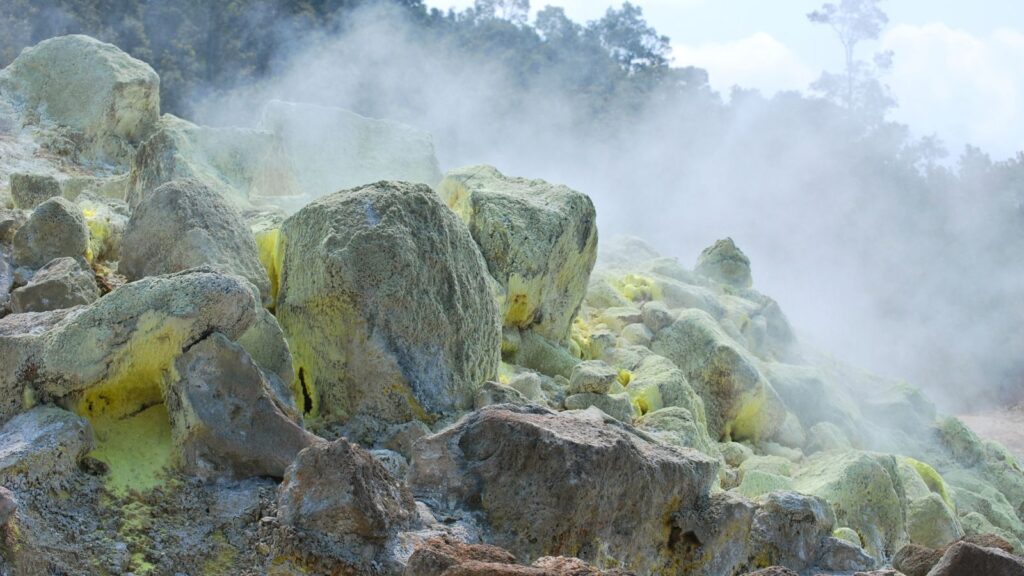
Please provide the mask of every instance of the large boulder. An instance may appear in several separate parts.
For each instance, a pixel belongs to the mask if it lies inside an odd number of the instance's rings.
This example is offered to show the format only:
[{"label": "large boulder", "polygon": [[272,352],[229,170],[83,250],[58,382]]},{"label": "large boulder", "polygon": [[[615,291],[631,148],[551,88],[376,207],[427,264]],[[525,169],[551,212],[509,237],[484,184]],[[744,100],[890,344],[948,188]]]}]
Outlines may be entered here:
[{"label": "large boulder", "polygon": [[278,493],[278,520],[289,532],[286,544],[316,557],[324,564],[312,573],[352,574],[382,574],[381,566],[386,560],[387,543],[398,531],[411,526],[416,518],[415,504],[407,488],[397,482],[371,454],[344,439],[330,443],[322,442],[304,449],[287,469]]},{"label": "large boulder", "polygon": [[344,109],[271,100],[264,108],[261,128],[272,133],[285,151],[294,170],[302,193],[316,197],[382,180],[393,180],[435,185],[441,180],[432,140],[429,134],[412,127],[391,121],[366,118]]},{"label": "large boulder", "polygon": [[194,179],[219,192],[232,204],[245,205],[260,197],[295,195],[298,191],[288,160],[273,135],[265,131],[230,127],[216,128],[196,125],[170,115],[163,115],[155,130],[142,144],[133,159],[128,179],[125,199],[134,210],[150,192],[169,181],[181,179]]},{"label": "large boulder", "polygon": [[752,279],[749,259],[735,244],[730,237],[717,241],[711,246],[703,250],[698,259],[694,271],[723,284],[739,289],[750,288],[752,284]]},{"label": "large boulder", "polygon": [[130,158],[135,146],[147,135],[157,121],[159,114],[159,77],[149,65],[133,58],[116,47],[83,35],[71,35],[49,39],[23,51],[7,68],[0,72],[0,89],[10,92],[23,101],[34,114],[70,131],[85,142],[83,152],[88,159],[122,163]]},{"label": "large boulder", "polygon": [[33,312],[41,312],[91,303],[100,297],[100,292],[95,280],[95,274],[87,262],[83,258],[62,257],[53,260],[38,270],[27,284],[14,290],[11,294],[11,308],[14,313]]},{"label": "large boulder", "polygon": [[10,190],[15,208],[30,210],[52,197],[58,197],[62,195],[60,184],[54,176],[46,174],[14,173],[10,175]]},{"label": "large boulder", "polygon": [[415,443],[410,478],[415,494],[441,510],[457,515],[461,505],[483,513],[490,527],[490,541],[513,552],[520,560],[529,561],[547,555],[573,555],[601,566],[618,566],[642,573],[656,572],[672,564],[673,532],[669,523],[674,512],[691,507],[709,492],[717,471],[717,462],[693,450],[670,448],[649,440],[598,411],[556,413],[539,407],[516,407],[506,405],[488,407],[468,415],[453,426],[433,436],[422,438]]},{"label": "large boulder", "polygon": [[29,488],[40,484],[61,485],[63,479],[77,469],[79,461],[93,446],[93,436],[88,422],[72,413],[52,406],[39,406],[16,416],[0,428],[0,484],[13,488]]},{"label": "large boulder", "polygon": [[973,575],[998,576],[1019,576],[1024,573],[1024,558],[1015,556],[997,548],[988,548],[965,542],[958,542],[948,548],[937,564],[928,572],[928,576],[960,576]]},{"label": "large boulder", "polygon": [[491,166],[472,166],[449,172],[439,186],[439,192],[444,200],[468,225],[486,260],[489,271],[500,287],[499,304],[505,325],[531,330],[555,342],[566,341],[573,320],[584,297],[597,252],[596,214],[592,203],[587,196],[563,186],[535,180],[505,176]]},{"label": "large boulder", "polygon": [[259,289],[264,303],[269,304],[271,296],[269,278],[259,260],[255,240],[240,213],[217,192],[196,180],[187,179],[169,182],[150,192],[132,212],[122,243],[121,255],[118,270],[130,280],[177,272],[206,264],[225,273],[244,277]]},{"label": "large boulder", "polygon": [[83,257],[88,254],[89,242],[89,232],[82,210],[72,202],[60,197],[49,199],[35,208],[27,222],[18,229],[14,236],[13,245],[13,256],[15,265],[33,268],[40,268],[55,258],[68,257]]},{"label": "large boulder", "polygon": [[312,415],[318,413],[329,420],[345,420],[357,414],[396,423],[417,419],[427,421],[471,407],[477,387],[496,376],[500,358],[500,319],[488,286],[486,266],[465,226],[427,186],[394,182],[379,183],[334,194],[310,204],[286,220],[281,230],[283,259],[276,314],[289,341],[297,375],[296,396]]},{"label": "large boulder", "polygon": [[725,333],[712,317],[703,311],[690,309],[681,312],[675,322],[657,333],[652,344],[653,351],[673,361],[704,400],[709,431],[714,438],[763,440],[771,439],[785,420],[786,412],[785,405],[759,369],[756,360],[739,344]]},{"label": "large boulder", "polygon": [[267,476],[280,478],[299,452],[319,440],[288,417],[279,405],[262,372],[243,348],[217,332],[190,347],[174,364],[178,378],[169,383],[166,396],[172,427],[172,437],[185,470],[196,475],[209,477],[226,476],[232,477]]}]

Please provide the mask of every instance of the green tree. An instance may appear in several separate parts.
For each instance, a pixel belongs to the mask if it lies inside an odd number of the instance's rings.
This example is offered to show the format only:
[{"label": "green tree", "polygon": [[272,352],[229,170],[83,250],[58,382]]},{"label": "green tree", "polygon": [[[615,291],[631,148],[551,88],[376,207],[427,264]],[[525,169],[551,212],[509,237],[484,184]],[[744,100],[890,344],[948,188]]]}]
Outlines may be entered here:
[{"label": "green tree", "polygon": [[620,9],[609,8],[604,17],[587,25],[587,32],[597,39],[612,57],[623,69],[632,74],[644,70],[668,68],[671,49],[669,37],[660,34],[645,21],[641,7],[625,2]]}]

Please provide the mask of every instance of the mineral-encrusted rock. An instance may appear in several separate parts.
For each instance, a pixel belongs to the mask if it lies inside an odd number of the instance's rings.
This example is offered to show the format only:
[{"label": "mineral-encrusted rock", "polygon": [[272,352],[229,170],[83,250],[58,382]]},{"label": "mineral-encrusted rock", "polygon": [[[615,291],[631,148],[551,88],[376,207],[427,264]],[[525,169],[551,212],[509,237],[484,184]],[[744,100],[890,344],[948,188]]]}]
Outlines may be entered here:
[{"label": "mineral-encrusted rock", "polygon": [[299,193],[287,158],[272,134],[265,131],[230,127],[218,128],[199,126],[170,115],[163,115],[155,130],[142,144],[133,159],[125,198],[133,210],[155,189],[168,182],[180,179],[195,179],[219,193],[229,202],[236,205],[247,205],[258,197],[288,196]]},{"label": "mineral-encrusted rock", "polygon": [[83,419],[70,412],[51,406],[40,406],[14,417],[0,429],[0,484],[12,488],[29,487],[41,484],[60,485],[61,479],[77,468],[79,460],[93,447],[93,435],[88,423]]},{"label": "mineral-encrusted rock", "polygon": [[477,387],[496,376],[501,353],[500,319],[488,286],[486,267],[466,227],[427,186],[395,182],[383,182],[339,193],[315,201],[286,220],[281,230],[284,259],[276,314],[289,341],[298,377],[296,398],[329,420],[345,420],[357,414],[395,423],[418,419],[427,421],[471,407]]},{"label": "mineral-encrusted rock", "polygon": [[449,172],[439,186],[441,197],[467,224],[487,263],[490,273],[500,286],[499,305],[505,325],[532,330],[556,343],[564,341],[585,294],[597,251],[596,214],[592,203],[587,196],[563,186],[553,185],[541,180],[508,177],[489,166],[472,166]]},{"label": "mineral-encrusted rock", "polygon": [[115,162],[126,162],[138,143],[152,128],[159,116],[159,78],[149,65],[133,58],[116,47],[83,35],[71,35],[49,39],[23,51],[0,75],[0,89],[13,93],[40,117],[69,130],[85,142],[85,158]]},{"label": "mineral-encrusted rock", "polygon": [[17,498],[12,491],[5,487],[0,487],[0,528],[6,527],[9,522],[16,514],[18,507],[18,503]]},{"label": "mineral-encrusted rock", "polygon": [[174,364],[178,378],[168,386],[166,402],[172,425],[172,437],[186,472],[203,477],[227,476],[232,477],[267,476],[280,478],[299,452],[319,439],[305,431],[281,410],[261,371],[241,346],[218,332],[191,346]]},{"label": "mineral-encrusted rock", "polygon": [[489,381],[483,384],[477,392],[474,398],[474,408],[479,409],[489,405],[505,404],[526,405],[531,402],[517,390],[499,383]]},{"label": "mineral-encrusted rock", "polygon": [[736,573],[737,568],[746,565],[751,554],[749,538],[756,507],[750,500],[728,492],[717,492],[701,499],[695,505],[685,507],[672,517],[672,532],[671,553],[677,560],[677,572],[702,576],[722,576]]},{"label": "mineral-encrusted rock", "polygon": [[131,280],[176,272],[203,265],[208,265],[222,272],[244,277],[259,289],[265,303],[270,303],[270,284],[267,274],[259,260],[255,241],[240,213],[218,193],[197,180],[187,179],[169,182],[150,192],[132,212],[124,237],[119,271]]},{"label": "mineral-encrusted rock", "polygon": [[82,258],[62,257],[51,261],[35,273],[28,284],[14,290],[11,294],[11,308],[14,313],[33,312],[41,312],[87,304],[99,299],[100,293],[95,280],[95,275],[88,263]]},{"label": "mineral-encrusted rock", "polygon": [[412,127],[391,121],[366,118],[344,109],[271,100],[264,108],[261,128],[272,133],[281,144],[295,172],[301,191],[305,194],[316,197],[382,180],[397,180],[434,186],[441,180],[432,140],[429,134]]},{"label": "mineral-encrusted rock", "polygon": [[694,418],[690,411],[685,408],[677,406],[669,406],[643,415],[637,422],[638,427],[660,441],[666,444],[695,449],[712,457],[718,457],[718,452],[704,425]]},{"label": "mineral-encrusted rock", "polygon": [[564,405],[567,410],[583,410],[594,407],[621,422],[631,424],[638,414],[634,405],[629,395],[625,393],[609,394],[601,394],[585,392],[568,396],[564,399]]},{"label": "mineral-encrusted rock", "polygon": [[445,535],[428,539],[418,546],[410,557],[404,571],[405,576],[627,576],[631,573],[620,570],[601,571],[576,558],[562,557],[542,557],[529,567],[516,564],[516,558],[506,550],[486,544],[468,544]]},{"label": "mineral-encrusted rock", "polygon": [[908,576],[927,576],[928,572],[937,564],[944,554],[945,549],[934,549],[914,544],[908,544],[898,551],[892,560],[893,567]]},{"label": "mineral-encrusted rock", "polygon": [[908,541],[905,524],[905,509],[901,500],[902,487],[898,477],[896,459],[891,456],[854,451],[848,452],[816,454],[801,468],[795,478],[794,490],[820,497],[832,504],[839,524],[856,530],[864,544],[865,550],[879,562],[890,557]]},{"label": "mineral-encrusted rock", "polygon": [[619,370],[602,361],[595,360],[582,362],[574,367],[569,380],[569,394],[589,393],[602,394],[607,394],[618,380],[619,376]]},{"label": "mineral-encrusted rock", "polygon": [[674,323],[658,332],[652,344],[653,351],[672,360],[681,370],[703,399],[708,419],[708,428],[713,437],[731,439],[770,439],[784,422],[786,410],[782,401],[758,368],[756,361],[741,345],[727,335],[711,316],[699,310],[684,310]]},{"label": "mineral-encrusted rock", "polygon": [[31,210],[50,198],[62,196],[60,185],[56,178],[50,175],[25,173],[13,173],[10,177],[10,189],[15,208]]},{"label": "mineral-encrusted rock", "polygon": [[268,385],[282,410],[291,418],[298,421],[301,415],[301,407],[297,406],[291,385],[294,378],[294,372],[290,350],[278,321],[267,309],[260,307],[257,311],[257,320],[237,341],[264,373]]},{"label": "mineral-encrusted rock", "polygon": [[928,576],[957,576],[968,575],[1003,576],[1019,576],[1024,573],[1024,558],[1018,557],[996,548],[986,548],[966,542],[959,542],[949,547],[936,565],[928,572]]},{"label": "mineral-encrusted rock", "polygon": [[13,239],[13,256],[15,265],[33,268],[40,268],[55,258],[85,256],[89,247],[89,233],[82,210],[69,200],[59,197],[47,200],[34,209],[27,222],[18,229]]},{"label": "mineral-encrusted rock", "polygon": [[752,280],[749,259],[735,244],[731,238],[715,241],[715,244],[703,250],[697,261],[695,272],[722,283],[737,288],[751,288]]},{"label": "mineral-encrusted rock", "polygon": [[294,545],[304,552],[341,565],[340,574],[380,574],[387,540],[404,528],[411,526],[416,517],[415,505],[409,491],[396,481],[371,454],[343,439],[328,443],[319,443],[303,450],[286,471],[278,496],[278,522],[295,532]]},{"label": "mineral-encrusted rock", "polygon": [[675,511],[691,508],[709,491],[717,470],[715,461],[695,451],[669,448],[646,440],[631,429],[594,410],[572,413],[555,413],[539,407],[493,406],[471,413],[450,428],[415,442],[410,479],[416,496],[454,514],[461,505],[483,512],[490,527],[491,541],[513,552],[519,559],[530,560],[546,555],[572,554],[586,561],[618,562],[619,566],[647,574],[670,564],[671,531],[667,523]]},{"label": "mineral-encrusted rock", "polygon": [[125,230],[129,220],[129,213],[127,205],[123,200],[102,197],[89,192],[79,195],[74,201],[82,210],[90,233],[89,248],[95,261],[120,261],[120,251]]}]

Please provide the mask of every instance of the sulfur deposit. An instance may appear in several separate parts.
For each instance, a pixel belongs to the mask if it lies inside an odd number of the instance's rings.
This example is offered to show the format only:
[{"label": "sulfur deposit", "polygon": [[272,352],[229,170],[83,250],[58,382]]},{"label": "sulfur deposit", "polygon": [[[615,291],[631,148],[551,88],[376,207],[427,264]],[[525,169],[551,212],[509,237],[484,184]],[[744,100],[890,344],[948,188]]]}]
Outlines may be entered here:
[{"label": "sulfur deposit", "polygon": [[599,238],[595,206],[583,191],[478,165],[440,173],[430,136],[414,128],[311,105],[269,102],[260,129],[205,127],[159,113],[158,78],[149,66],[91,38],[69,35],[27,50],[0,74],[0,124],[5,153],[0,168],[0,573],[27,574],[653,575],[842,574],[897,568],[910,575],[1020,574],[1024,519],[1024,470],[1011,453],[936,409],[920,389],[855,369],[802,343],[776,301],[756,290],[754,263],[728,238],[712,243],[689,268],[635,237]]}]

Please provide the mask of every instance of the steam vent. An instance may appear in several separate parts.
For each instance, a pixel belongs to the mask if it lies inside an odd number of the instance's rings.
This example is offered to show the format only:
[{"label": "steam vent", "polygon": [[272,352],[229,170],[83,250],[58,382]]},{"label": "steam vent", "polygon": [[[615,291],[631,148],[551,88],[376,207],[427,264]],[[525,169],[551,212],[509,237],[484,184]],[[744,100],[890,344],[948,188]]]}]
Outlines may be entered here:
[{"label": "steam vent", "polygon": [[431,136],[419,129],[319,105],[269,101],[257,128],[208,127],[160,113],[161,80],[151,66],[89,36],[51,38],[25,50],[0,72],[0,528],[1,574],[524,576],[816,574],[1024,575],[1024,471],[1011,452],[937,409],[920,388],[859,370],[802,343],[777,301],[757,290],[757,267],[731,238],[713,239],[690,267],[637,237],[598,235],[598,212],[585,190],[502,172],[486,164],[441,171]]}]

